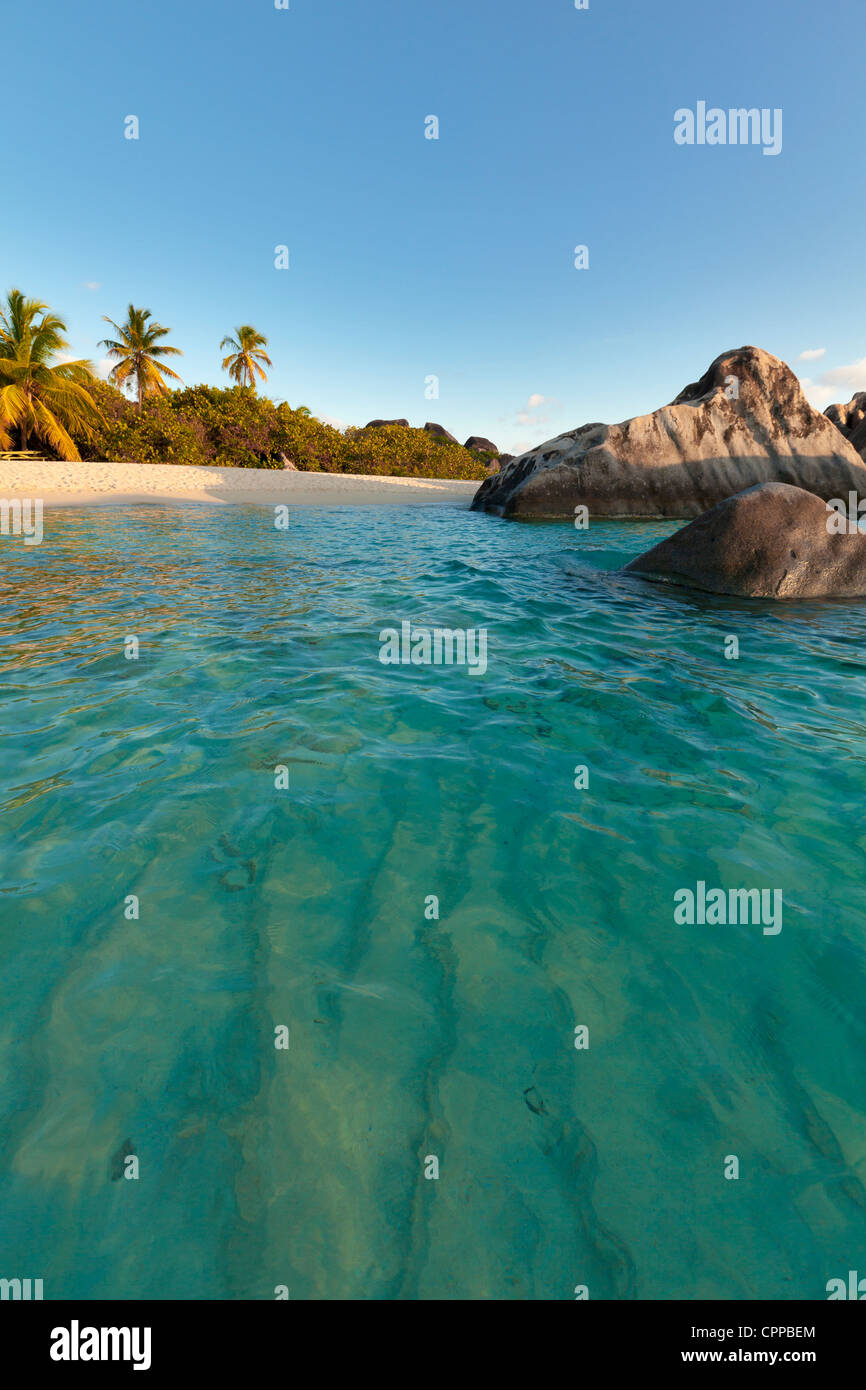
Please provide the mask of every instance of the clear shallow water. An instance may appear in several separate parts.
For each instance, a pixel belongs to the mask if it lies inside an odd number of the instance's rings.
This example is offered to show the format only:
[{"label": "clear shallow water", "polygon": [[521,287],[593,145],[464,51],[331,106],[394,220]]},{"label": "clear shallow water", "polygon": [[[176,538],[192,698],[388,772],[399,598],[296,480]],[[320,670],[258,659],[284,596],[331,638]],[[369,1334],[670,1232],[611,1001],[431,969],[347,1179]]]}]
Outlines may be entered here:
[{"label": "clear shallow water", "polygon": [[[0,540],[0,966],[0,1277],[43,1277],[46,1297],[269,1298],[284,1284],[294,1299],[570,1299],[579,1283],[595,1298],[824,1298],[827,1279],[866,1268],[864,801],[865,605],[736,603],[647,584],[614,571],[674,527],[650,524],[520,525],[445,508],[298,510],[282,534],[266,509],[154,507],[49,514],[42,548]],[[488,673],[380,665],[379,630],[402,621],[488,629]],[[785,925],[775,938],[755,926],[676,926],[673,893],[701,879],[712,886],[782,888]],[[138,1182],[117,1177],[125,1146],[140,1158]],[[291,791],[274,790],[275,765],[291,767]],[[274,1050],[276,1024],[291,1028],[290,1051]],[[123,659],[126,634],[141,638],[140,660]],[[740,1157],[740,1181],[722,1178],[727,1154]],[[589,1051],[573,1049],[575,1025],[590,1027]],[[590,766],[589,790],[574,790],[575,765]],[[126,895],[139,895],[141,920],[124,919]],[[724,659],[726,635],[739,636],[740,660]],[[441,1160],[439,1181],[423,1179],[428,1154]],[[442,903],[438,923],[423,916],[428,894]]]}]

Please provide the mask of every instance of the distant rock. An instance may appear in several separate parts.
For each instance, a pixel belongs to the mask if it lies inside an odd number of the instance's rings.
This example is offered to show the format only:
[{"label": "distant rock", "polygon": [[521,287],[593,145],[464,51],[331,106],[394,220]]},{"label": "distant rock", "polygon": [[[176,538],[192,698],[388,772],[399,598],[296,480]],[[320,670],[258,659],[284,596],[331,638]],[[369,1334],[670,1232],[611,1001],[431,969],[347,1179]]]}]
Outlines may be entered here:
[{"label": "distant rock", "polygon": [[850,444],[866,462],[866,419],[854,430],[850,437]]},{"label": "distant rock", "polygon": [[425,431],[435,436],[456,444],[458,443],[457,439],[439,424],[428,422],[423,427]]},{"label": "distant rock", "polygon": [[648,578],[731,596],[779,599],[807,599],[825,597],[852,597],[866,595],[866,535],[855,526],[828,530],[828,520],[835,520],[823,499],[799,487],[774,482],[757,485],[728,498],[627,565],[625,571]]},{"label": "distant rock", "polygon": [[857,392],[847,404],[835,404],[828,406],[824,413],[846,436],[850,436],[854,431],[866,418],[866,392]]},{"label": "distant rock", "polygon": [[490,459],[487,465],[488,473],[497,473],[509,463],[513,460],[515,456],[508,454],[504,454],[497,457]]},{"label": "distant rock", "polygon": [[826,409],[825,414],[850,442],[862,458],[866,459],[866,392],[857,392],[847,405],[833,404]]},{"label": "distant rock", "polygon": [[478,436],[471,436],[466,442],[464,446],[467,449],[476,451],[489,453],[498,456],[499,452],[497,446],[484,437]]},{"label": "distant rock", "polygon": [[409,424],[408,419],[375,419],[369,422],[364,428],[379,428],[393,425],[408,428]]},{"label": "distant rock", "polygon": [[570,517],[578,505],[586,505],[593,516],[695,517],[724,499],[762,482],[778,481],[804,488],[827,499],[854,491],[866,498],[866,467],[853,446],[826,417],[810,406],[794,373],[780,360],[756,347],[745,347],[719,355],[701,379],[686,388],[669,406],[616,425],[588,424],[523,454],[483,482],[471,506],[505,516]]}]

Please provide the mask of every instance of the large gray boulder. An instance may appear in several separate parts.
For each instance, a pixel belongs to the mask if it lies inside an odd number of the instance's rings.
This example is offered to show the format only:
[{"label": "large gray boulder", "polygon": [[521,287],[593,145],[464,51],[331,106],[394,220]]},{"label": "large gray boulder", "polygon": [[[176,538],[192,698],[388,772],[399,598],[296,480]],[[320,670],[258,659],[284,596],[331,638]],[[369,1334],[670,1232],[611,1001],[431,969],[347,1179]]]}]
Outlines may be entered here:
[{"label": "large gray boulder", "polygon": [[725,498],[762,482],[777,481],[799,486],[828,499],[854,490],[866,498],[866,467],[856,451],[826,416],[810,407],[794,374],[782,361],[755,347],[745,347],[721,354],[699,381],[687,387],[669,406],[616,425],[588,424],[529,451],[483,482],[471,506],[510,517],[571,517],[579,504],[588,507],[590,515],[614,517],[695,517]]},{"label": "large gray boulder", "polygon": [[464,445],[465,449],[488,453],[498,456],[499,451],[496,445],[487,438],[479,436],[471,436],[466,441]]},{"label": "large gray boulder", "polygon": [[378,428],[390,426],[399,426],[408,428],[409,423],[407,419],[402,418],[398,419],[376,419],[369,421],[364,428],[368,429],[373,428]]},{"label": "large gray boulder", "polygon": [[626,572],[720,594],[777,599],[866,596],[866,535],[852,522],[835,514],[820,497],[803,489],[781,483],[764,483],[728,498],[627,565]]}]

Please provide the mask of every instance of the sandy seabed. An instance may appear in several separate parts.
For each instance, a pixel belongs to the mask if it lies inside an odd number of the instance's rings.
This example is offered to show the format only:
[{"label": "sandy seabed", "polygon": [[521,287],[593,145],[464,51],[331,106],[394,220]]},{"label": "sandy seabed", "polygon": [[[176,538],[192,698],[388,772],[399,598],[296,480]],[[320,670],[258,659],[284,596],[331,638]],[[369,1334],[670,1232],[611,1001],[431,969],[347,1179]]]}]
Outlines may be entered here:
[{"label": "sandy seabed", "polygon": [[105,462],[12,462],[0,462],[0,498],[41,500],[47,506],[127,505],[177,501],[182,502],[289,504],[295,506],[319,506],[445,503],[468,506],[481,483],[477,481],[321,473],[302,471]]}]

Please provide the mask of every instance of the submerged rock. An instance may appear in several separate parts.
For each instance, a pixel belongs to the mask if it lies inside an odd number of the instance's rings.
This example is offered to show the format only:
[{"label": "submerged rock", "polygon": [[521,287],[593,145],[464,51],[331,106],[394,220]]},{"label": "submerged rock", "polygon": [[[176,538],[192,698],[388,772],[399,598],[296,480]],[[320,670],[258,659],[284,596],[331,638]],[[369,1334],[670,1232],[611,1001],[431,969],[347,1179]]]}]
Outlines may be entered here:
[{"label": "submerged rock", "polygon": [[627,565],[625,572],[727,595],[776,599],[866,596],[866,534],[830,510],[823,499],[801,488],[781,483],[764,483],[726,499]]},{"label": "submerged rock", "polygon": [[669,406],[615,425],[589,424],[528,451],[482,483],[471,507],[507,516],[566,517],[582,504],[595,516],[696,517],[722,500],[757,484],[773,481],[799,486],[827,499],[855,491],[866,498],[866,468],[862,459],[827,416],[811,408],[794,373],[782,361],[756,347],[744,347],[720,355],[700,380],[688,386]]},{"label": "submerged rock", "polygon": [[126,1160],[136,1152],[131,1140],[127,1138],[110,1158],[108,1163],[109,1177],[111,1181],[120,1181],[124,1176]]}]

